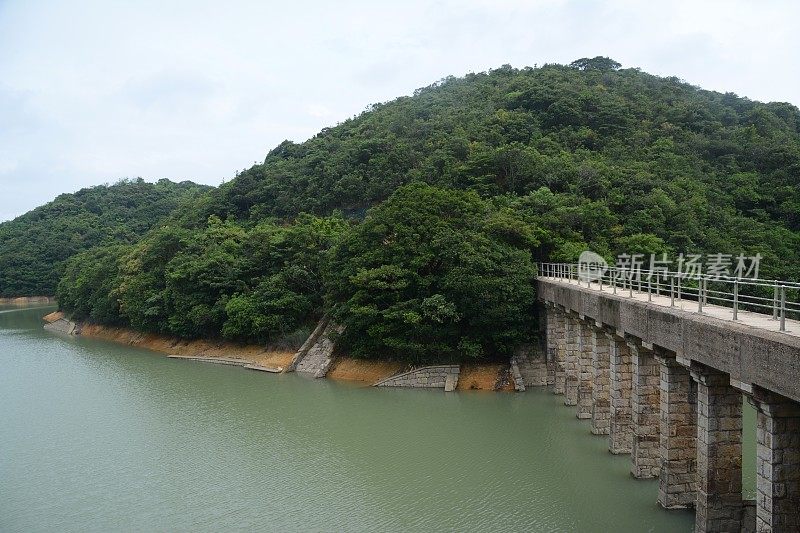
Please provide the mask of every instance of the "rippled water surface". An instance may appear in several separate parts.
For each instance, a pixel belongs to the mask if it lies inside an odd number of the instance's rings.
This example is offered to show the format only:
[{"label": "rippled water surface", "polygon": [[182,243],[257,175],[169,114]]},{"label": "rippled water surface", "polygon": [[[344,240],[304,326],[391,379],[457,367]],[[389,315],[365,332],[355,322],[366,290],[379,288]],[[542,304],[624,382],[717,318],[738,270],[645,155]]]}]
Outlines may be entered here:
[{"label": "rippled water surface", "polygon": [[588,424],[577,420],[572,409],[561,406],[561,399],[541,391],[518,394],[470,393],[365,388],[293,375],[274,375],[215,365],[167,359],[159,354],[96,340],[64,337],[42,331],[39,318],[47,309],[6,309],[0,310],[0,531],[117,531],[321,530],[462,531],[692,531],[692,513],[663,511],[656,504],[657,482],[630,479],[627,456],[610,456],[605,438],[590,436]]}]

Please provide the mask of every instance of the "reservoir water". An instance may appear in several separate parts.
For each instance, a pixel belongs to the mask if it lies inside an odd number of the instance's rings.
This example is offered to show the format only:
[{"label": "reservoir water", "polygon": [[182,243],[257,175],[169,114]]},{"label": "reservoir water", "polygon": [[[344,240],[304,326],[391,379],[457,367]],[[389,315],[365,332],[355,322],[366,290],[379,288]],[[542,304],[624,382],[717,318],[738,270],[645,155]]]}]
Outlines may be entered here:
[{"label": "reservoir water", "polygon": [[[629,477],[629,457],[609,455],[605,438],[590,435],[588,422],[576,420],[573,408],[563,407],[561,398],[543,391],[503,393],[376,389],[292,375],[272,375],[238,368],[169,359],[157,353],[96,340],[62,336],[42,331],[40,318],[49,308],[0,308],[0,531],[217,531],[240,530],[295,531],[692,531],[692,512],[667,512],[656,506],[657,480],[638,481]],[[753,412],[746,409],[745,475],[753,479]]]}]

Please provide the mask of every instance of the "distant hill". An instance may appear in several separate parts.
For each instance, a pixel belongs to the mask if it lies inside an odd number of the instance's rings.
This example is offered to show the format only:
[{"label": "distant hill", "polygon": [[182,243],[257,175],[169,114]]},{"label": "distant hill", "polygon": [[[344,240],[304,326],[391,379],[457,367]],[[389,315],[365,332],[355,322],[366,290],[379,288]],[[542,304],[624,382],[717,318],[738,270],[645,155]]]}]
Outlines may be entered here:
[{"label": "distant hill", "polygon": [[53,295],[63,269],[63,262],[77,253],[96,246],[134,242],[184,202],[189,201],[210,188],[187,181],[176,183],[163,179],[155,183],[148,183],[141,179],[120,181],[110,186],[104,185],[84,189],[72,194],[62,194],[52,201],[12,220],[0,224],[0,296]]},{"label": "distant hill", "polygon": [[[779,257],[799,259],[796,246],[800,229],[800,110],[789,103],[761,103],[731,94],[703,90],[674,78],[657,77],[633,68],[624,69],[608,58],[593,58],[570,64],[518,69],[506,66],[488,72],[449,78],[387,103],[374,105],[359,116],[323,131],[303,144],[286,141],[270,151],[263,163],[249,168],[180,215],[187,225],[202,225],[210,214],[253,222],[269,216],[292,217],[301,211],[325,215],[337,208],[360,217],[366,208],[384,200],[398,187],[417,180],[444,187],[475,190],[484,197],[512,194],[535,211],[552,237],[542,248],[543,256],[564,257],[568,241],[609,253],[621,250],[628,237],[651,233],[677,251],[765,252],[776,269]],[[800,277],[800,268],[781,271],[782,276]]]},{"label": "distant hill", "polygon": [[434,353],[453,358],[507,355],[515,344],[535,335],[530,318],[533,263],[538,260],[573,261],[588,248],[612,261],[618,253],[708,253],[762,255],[761,277],[800,280],[800,109],[788,103],[760,103],[733,95],[703,90],[675,79],[654,76],[598,56],[569,64],[516,69],[506,65],[488,72],[449,78],[368,110],[299,144],[285,141],[269,152],[263,162],[239,173],[235,179],[177,207],[168,226],[157,227],[136,244],[87,252],[69,262],[58,293],[62,306],[76,317],[186,337],[219,337],[260,342],[303,333],[325,311],[346,327],[349,348],[365,356],[389,355],[427,362]]}]

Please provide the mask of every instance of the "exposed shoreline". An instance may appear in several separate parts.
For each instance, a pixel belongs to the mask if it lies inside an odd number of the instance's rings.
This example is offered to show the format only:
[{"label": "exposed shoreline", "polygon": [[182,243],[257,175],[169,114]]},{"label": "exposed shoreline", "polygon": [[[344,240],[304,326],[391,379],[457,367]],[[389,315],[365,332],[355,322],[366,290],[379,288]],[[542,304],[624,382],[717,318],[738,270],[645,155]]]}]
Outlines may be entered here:
[{"label": "exposed shoreline", "polygon": [[17,297],[4,297],[0,298],[0,305],[18,305],[41,304],[57,303],[55,297],[51,296],[19,296]]},{"label": "exposed shoreline", "polygon": [[[141,333],[127,328],[81,323],[75,325],[76,333],[82,336],[109,341],[154,351],[176,358],[240,366],[272,373],[285,368],[292,362],[295,350],[275,349],[259,345],[243,345],[224,341],[188,340],[148,333]],[[353,382],[368,386],[403,371],[406,367],[405,363],[394,361],[370,360],[338,356],[334,361],[325,378]],[[502,378],[508,367],[500,363],[465,364],[456,390],[513,391],[513,384],[505,383]],[[67,320],[62,311],[55,311],[42,318],[48,324]]]}]

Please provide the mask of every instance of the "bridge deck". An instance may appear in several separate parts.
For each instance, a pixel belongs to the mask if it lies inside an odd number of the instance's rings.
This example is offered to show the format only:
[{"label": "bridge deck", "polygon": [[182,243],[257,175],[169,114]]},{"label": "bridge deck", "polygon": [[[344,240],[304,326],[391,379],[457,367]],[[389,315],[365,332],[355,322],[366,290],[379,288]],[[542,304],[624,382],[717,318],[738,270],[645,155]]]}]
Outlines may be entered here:
[{"label": "bridge deck", "polygon": [[[768,331],[776,332],[800,338],[800,321],[788,319],[785,320],[786,331],[780,331],[780,321],[775,319],[770,315],[748,311],[739,309],[736,323]],[[651,294],[652,301],[648,301],[648,292],[639,292],[634,289],[632,298],[629,297],[629,289],[617,288],[616,296],[621,298],[630,299],[664,307],[671,308],[671,301],[669,296]],[[733,322],[733,308],[710,304],[705,304],[701,315]],[[696,301],[675,299],[674,308],[689,312],[698,313],[698,305]],[[553,283],[567,285],[578,286],[578,281],[552,277],[540,276],[541,279]],[[581,282],[580,286],[584,289],[589,289],[600,292],[601,288],[600,284],[594,281],[587,287],[587,282]],[[602,287],[602,292],[613,295],[613,288],[604,283]]]}]

